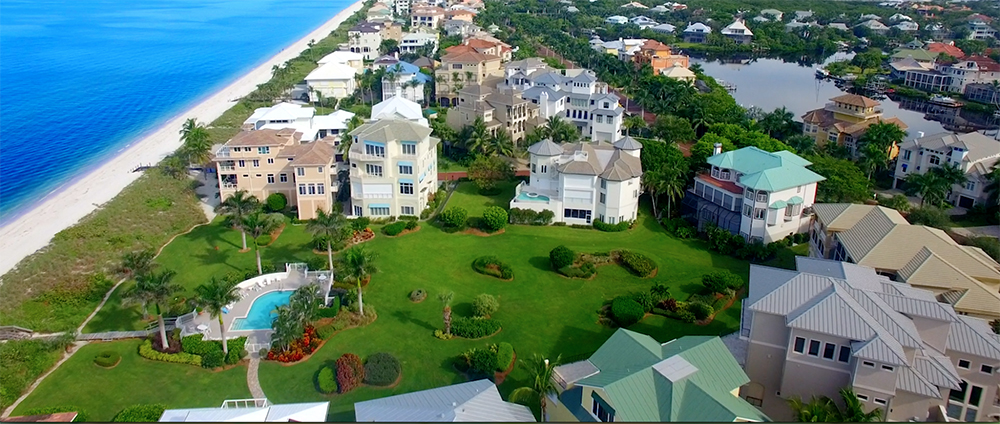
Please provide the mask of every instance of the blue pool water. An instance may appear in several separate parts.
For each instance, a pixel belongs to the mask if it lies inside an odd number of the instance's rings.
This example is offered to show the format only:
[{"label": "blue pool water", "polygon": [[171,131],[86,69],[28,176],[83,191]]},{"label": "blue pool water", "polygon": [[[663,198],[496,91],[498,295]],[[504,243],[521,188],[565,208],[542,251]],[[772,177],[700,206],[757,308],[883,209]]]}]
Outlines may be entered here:
[{"label": "blue pool water", "polygon": [[272,322],[277,315],[275,311],[278,307],[288,304],[291,295],[294,291],[287,290],[266,293],[257,298],[251,306],[246,318],[236,318],[232,324],[231,330],[257,330],[270,329]]},{"label": "blue pool water", "polygon": [[229,83],[307,34],[351,4],[355,0],[89,0],[5,0],[0,2],[0,114],[3,118],[0,127],[0,170],[0,224],[9,222],[61,186],[117,154],[128,145]]},{"label": "blue pool water", "polygon": [[517,201],[538,202],[548,202],[550,199],[546,196],[538,194],[534,197],[528,196],[528,192],[522,191],[517,197]]}]

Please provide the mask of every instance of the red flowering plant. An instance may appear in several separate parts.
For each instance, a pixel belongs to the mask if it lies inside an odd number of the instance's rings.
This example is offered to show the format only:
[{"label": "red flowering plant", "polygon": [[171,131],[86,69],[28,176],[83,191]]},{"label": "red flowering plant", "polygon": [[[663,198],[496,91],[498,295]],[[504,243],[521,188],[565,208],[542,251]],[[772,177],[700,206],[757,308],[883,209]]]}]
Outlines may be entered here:
[{"label": "red flowering plant", "polygon": [[313,353],[319,346],[321,339],[317,336],[315,328],[308,322],[315,316],[318,309],[319,302],[318,288],[314,285],[307,285],[296,290],[291,296],[287,305],[279,306],[277,310],[278,315],[272,324],[273,331],[271,337],[272,347],[267,356],[267,360],[276,360],[280,362],[295,362],[301,360],[307,355]]}]

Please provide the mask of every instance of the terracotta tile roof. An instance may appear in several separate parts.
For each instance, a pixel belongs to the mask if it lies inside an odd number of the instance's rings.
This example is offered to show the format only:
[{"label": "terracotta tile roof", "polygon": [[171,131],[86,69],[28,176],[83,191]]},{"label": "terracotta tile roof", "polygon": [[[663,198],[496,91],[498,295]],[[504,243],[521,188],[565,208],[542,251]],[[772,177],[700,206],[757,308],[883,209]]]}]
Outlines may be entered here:
[{"label": "terracotta tile roof", "polygon": [[310,165],[325,166],[330,164],[333,160],[335,153],[333,145],[326,141],[321,140],[316,142],[305,144],[308,148],[306,151],[296,156],[292,161],[292,165]]},{"label": "terracotta tile roof", "polygon": [[716,179],[712,177],[708,174],[702,174],[698,176],[701,181],[705,183],[722,189],[728,192],[733,193],[739,195],[743,195],[743,189],[733,182],[729,181],[723,181]]},{"label": "terracotta tile roof", "polygon": [[469,46],[476,49],[485,49],[492,48],[498,46],[503,47],[504,43],[493,42],[476,38],[471,38],[465,41],[465,45]]},{"label": "terracotta tile roof", "polygon": [[846,127],[843,131],[857,138],[858,135],[866,131],[868,127],[878,122],[881,123],[888,123],[895,124],[905,131],[909,127],[896,117],[891,117],[889,118],[880,118],[872,119],[851,125]]},{"label": "terracotta tile roof", "polygon": [[284,129],[280,130],[266,129],[251,131],[243,131],[239,133],[227,142],[225,146],[277,146],[287,144],[289,137],[293,137],[297,134],[301,137],[301,133],[296,133],[293,129]]},{"label": "terracotta tile roof", "polygon": [[970,56],[963,59],[964,60],[975,62],[981,71],[991,72],[995,72],[1000,71],[1000,64],[990,58],[982,56]]},{"label": "terracotta tile roof", "polygon": [[830,99],[833,101],[861,107],[874,107],[880,105],[880,103],[870,98],[864,96],[853,94],[846,94]]},{"label": "terracotta tile roof", "polygon": [[640,49],[643,50],[666,51],[670,51],[670,47],[661,42],[651,39],[649,39],[641,45]]},{"label": "terracotta tile roof", "polygon": [[944,53],[954,57],[959,58],[964,57],[964,52],[959,48],[953,45],[937,42],[933,43],[929,43],[926,47],[926,50],[933,53]]},{"label": "terracotta tile roof", "polygon": [[463,46],[468,49],[457,49],[451,51],[452,48],[446,49],[447,55],[441,58],[441,62],[475,63],[493,60],[500,60],[499,56],[483,54],[476,51],[473,47]]}]

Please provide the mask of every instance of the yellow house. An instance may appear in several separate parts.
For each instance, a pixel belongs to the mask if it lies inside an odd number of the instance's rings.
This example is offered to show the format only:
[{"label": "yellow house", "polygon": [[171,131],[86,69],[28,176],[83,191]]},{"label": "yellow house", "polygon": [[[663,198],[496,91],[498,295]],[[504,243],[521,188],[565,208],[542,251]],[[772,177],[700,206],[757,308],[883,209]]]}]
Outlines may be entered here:
[{"label": "yellow house", "polygon": [[[854,158],[859,156],[858,141],[870,125],[883,122],[896,124],[904,131],[909,127],[896,117],[883,118],[883,109],[878,107],[881,103],[868,97],[852,94],[846,94],[834,98],[822,108],[813,110],[803,115],[803,133],[816,141],[817,145],[821,146],[831,142],[847,147]],[[893,143],[889,156],[891,160],[898,154],[897,142],[902,140],[895,140]]]}]

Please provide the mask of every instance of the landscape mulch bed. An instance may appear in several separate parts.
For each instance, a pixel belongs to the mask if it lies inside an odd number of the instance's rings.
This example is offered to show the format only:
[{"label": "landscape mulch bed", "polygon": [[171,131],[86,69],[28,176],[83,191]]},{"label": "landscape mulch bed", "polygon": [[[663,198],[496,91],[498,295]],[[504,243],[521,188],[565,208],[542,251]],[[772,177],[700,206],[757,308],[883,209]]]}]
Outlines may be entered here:
[{"label": "landscape mulch bed", "polygon": [[485,232],[477,228],[469,228],[461,232],[464,234],[468,234],[483,237],[487,237],[501,234],[505,233],[505,229],[501,229],[492,233]]},{"label": "landscape mulch bed", "polygon": [[396,238],[401,237],[407,234],[419,231],[422,227],[418,226],[413,229],[409,230],[405,230],[398,234],[394,236],[390,236],[386,235],[386,237],[391,238]]},{"label": "landscape mulch bed", "polygon": [[512,360],[510,365],[505,371],[501,372],[496,372],[494,375],[494,380],[495,384],[499,385],[503,383],[506,377],[511,373],[515,366],[517,362],[517,354],[518,353],[514,352],[513,360]]}]

